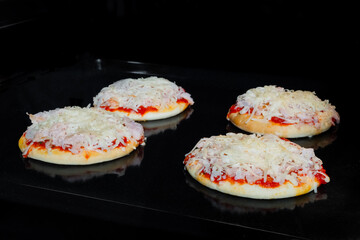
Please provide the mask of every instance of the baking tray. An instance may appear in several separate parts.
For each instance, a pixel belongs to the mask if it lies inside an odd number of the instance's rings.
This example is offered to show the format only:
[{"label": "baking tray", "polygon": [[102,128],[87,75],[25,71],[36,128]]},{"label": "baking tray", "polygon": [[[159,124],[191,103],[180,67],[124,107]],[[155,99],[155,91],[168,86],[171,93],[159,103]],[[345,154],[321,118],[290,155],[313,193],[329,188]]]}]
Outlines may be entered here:
[{"label": "baking tray", "polygon": [[[181,233],[207,236],[211,235],[238,234],[250,229],[254,233],[273,234],[278,237],[327,239],[338,238],[356,238],[360,236],[359,179],[358,175],[360,167],[355,144],[356,135],[350,125],[355,121],[350,112],[349,96],[344,96],[341,84],[329,84],[329,80],[322,76],[308,77],[282,76],[169,66],[98,58],[86,56],[66,65],[22,74],[0,84],[1,121],[2,125],[0,173],[0,198],[7,202],[14,202],[31,207],[39,207],[121,224],[128,224],[161,230],[166,229]],[[235,102],[237,96],[250,88],[271,84],[291,89],[314,90],[321,99],[328,99],[336,106],[341,118],[341,123],[324,134],[310,138],[302,138],[293,140],[304,147],[313,147],[317,156],[323,160],[324,167],[331,178],[331,182],[318,188],[318,192],[293,198],[276,200],[254,200],[226,195],[204,187],[192,179],[184,169],[183,161],[185,156],[201,138],[232,132],[241,132],[225,119],[228,108]],[[140,148],[129,156],[106,163],[90,166],[57,166],[29,159],[23,159],[17,145],[17,141],[30,122],[26,114],[73,105],[85,107],[102,88],[120,79],[131,77],[135,78],[148,76],[165,77],[183,87],[192,95],[195,104],[184,113],[166,120],[145,122],[146,145]]]}]

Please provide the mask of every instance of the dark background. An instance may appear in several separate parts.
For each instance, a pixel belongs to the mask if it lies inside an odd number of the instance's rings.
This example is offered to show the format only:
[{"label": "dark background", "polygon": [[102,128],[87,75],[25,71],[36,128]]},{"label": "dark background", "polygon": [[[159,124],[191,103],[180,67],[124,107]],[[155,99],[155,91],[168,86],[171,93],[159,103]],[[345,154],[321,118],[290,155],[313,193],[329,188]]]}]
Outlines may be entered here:
[{"label": "dark background", "polygon": [[[53,1],[37,0],[0,0],[0,84],[16,79],[23,74],[65,66],[72,66],[80,60],[88,59],[112,59],[153,63],[162,65],[210,69],[242,73],[290,76],[290,79],[317,79],[317,92],[321,92],[321,83],[325,83],[323,93],[329,84],[343,86],[338,90],[347,89],[346,84],[353,84],[358,81],[359,47],[358,29],[359,15],[354,5],[345,2],[325,1],[283,1],[279,0],[239,2],[221,1],[162,1],[98,0],[94,1],[76,0]],[[113,222],[99,219],[95,216],[73,215],[70,211],[58,211],[43,207],[39,203],[26,205],[1,200],[0,232],[11,237],[29,236],[33,234],[41,238],[63,239],[69,237],[90,237],[99,234],[108,238],[130,233],[135,236],[142,234],[179,235],[180,230],[157,231],[162,227],[142,227],[135,224],[125,224],[121,226]],[[272,239],[272,234],[243,228],[234,234],[244,238],[255,238]],[[219,223],[207,223],[207,232],[213,233],[219,227]],[[337,101],[337,106],[345,113],[344,102]],[[235,230],[228,225],[220,227],[222,231]],[[138,218],[150,221],[153,213],[149,213],[147,218],[142,215]],[[172,217],[174,221],[189,221],[189,219]],[[336,93],[338,87],[331,87],[330,93]]]},{"label": "dark background", "polygon": [[331,76],[352,70],[358,63],[359,40],[356,33],[358,29],[359,15],[354,5],[341,1],[290,1],[274,0],[252,1],[182,1],[108,0],[87,1],[83,0],[52,1],[34,0],[0,0],[0,9],[1,73],[7,74],[23,70],[67,63],[82,54],[89,54],[101,58],[111,58],[174,65],[220,69],[235,71],[287,75],[327,75]]}]

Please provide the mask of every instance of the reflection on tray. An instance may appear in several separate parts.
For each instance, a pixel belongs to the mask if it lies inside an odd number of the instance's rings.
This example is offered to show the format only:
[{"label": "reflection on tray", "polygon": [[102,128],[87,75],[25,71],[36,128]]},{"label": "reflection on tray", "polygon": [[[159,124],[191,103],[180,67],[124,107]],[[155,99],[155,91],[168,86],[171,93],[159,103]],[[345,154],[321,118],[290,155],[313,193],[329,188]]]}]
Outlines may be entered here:
[{"label": "reflection on tray", "polygon": [[139,166],[143,160],[144,154],[144,147],[140,147],[128,155],[117,159],[102,163],[90,165],[78,165],[74,166],[68,165],[57,165],[44,162],[28,158],[24,159],[25,166],[27,169],[31,169],[49,176],[54,178],[58,176],[62,179],[68,182],[82,182],[87,181],[93,178],[100,177],[104,175],[110,174],[114,174],[119,177],[124,175],[127,167],[132,166]]},{"label": "reflection on tray", "polygon": [[247,213],[256,212],[264,214],[275,212],[282,210],[293,210],[298,207],[302,207],[306,204],[312,203],[319,200],[323,200],[327,199],[327,194],[319,192],[319,188],[317,193],[312,192],[304,195],[295,197],[282,199],[264,200],[253,199],[241,197],[234,196],[217,191],[204,186],[191,177],[186,171],[185,173],[186,183],[191,187],[204,195],[206,199],[210,201],[212,205],[218,209],[223,212],[227,212],[241,214]]},{"label": "reflection on tray", "polygon": [[144,128],[144,133],[146,138],[147,137],[158,134],[170,129],[172,130],[176,130],[177,126],[181,121],[189,118],[193,112],[194,110],[190,107],[186,109],[186,110],[179,114],[170,118],[159,120],[140,122]]},{"label": "reflection on tray", "polygon": [[[336,140],[337,136],[338,126],[333,126],[335,127],[332,127],[327,131],[321,134],[311,137],[294,138],[288,139],[295,143],[303,147],[307,148],[311,148],[315,149],[324,148],[332,143]],[[230,123],[226,126],[226,130],[229,132],[239,133],[243,133],[250,134],[234,126],[234,125]]]}]

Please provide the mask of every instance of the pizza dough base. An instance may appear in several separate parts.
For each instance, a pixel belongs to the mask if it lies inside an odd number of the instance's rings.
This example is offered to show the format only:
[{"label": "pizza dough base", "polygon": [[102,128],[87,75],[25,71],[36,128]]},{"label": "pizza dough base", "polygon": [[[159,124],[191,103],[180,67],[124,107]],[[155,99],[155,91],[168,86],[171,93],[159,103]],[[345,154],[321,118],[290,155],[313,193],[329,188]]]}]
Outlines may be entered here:
[{"label": "pizza dough base", "polygon": [[[91,151],[84,151],[78,154],[74,154],[68,151],[64,151],[57,149],[53,149],[49,150],[42,148],[32,148],[27,156],[30,158],[35,159],[50,163],[64,165],[87,165],[99,163],[116,159],[127,155],[135,149],[140,144],[137,142],[129,142],[125,147],[117,148],[111,150],[100,152],[89,150]],[[26,140],[24,134],[19,140],[18,144],[21,151],[23,152],[27,149]]]},{"label": "pizza dough base", "polygon": [[184,111],[189,105],[189,103],[179,102],[181,103],[176,103],[175,105],[169,106],[169,107],[156,112],[149,111],[144,114],[143,115],[135,112],[128,112],[117,110],[113,111],[116,113],[120,115],[121,116],[126,116],[136,121],[137,121],[157,120],[162,119],[169,118],[178,114]]},{"label": "pizza dough base", "polygon": [[251,115],[246,113],[245,114],[235,113],[230,113],[227,118],[236,126],[241,129],[248,132],[264,134],[269,133],[274,134],[280,137],[289,138],[310,137],[314,135],[317,135],[328,130],[333,124],[332,116],[333,118],[332,112],[322,112],[318,114],[320,120],[319,127],[312,124],[300,124],[284,125],[276,123],[269,121],[257,121],[252,119],[263,119],[263,116],[256,116],[255,114],[249,122],[248,120]]},{"label": "pizza dough base", "polygon": [[209,178],[199,174],[201,166],[196,164],[192,164],[191,166],[185,166],[190,175],[196,180],[203,185],[210,188],[224,193],[241,197],[251,198],[256,199],[276,199],[293,197],[301,195],[308,193],[317,188],[320,184],[312,178],[307,178],[306,183],[296,186],[288,182],[278,187],[274,188],[268,188],[262,187],[258,185],[232,183],[228,181],[221,181],[217,183],[212,182]]}]

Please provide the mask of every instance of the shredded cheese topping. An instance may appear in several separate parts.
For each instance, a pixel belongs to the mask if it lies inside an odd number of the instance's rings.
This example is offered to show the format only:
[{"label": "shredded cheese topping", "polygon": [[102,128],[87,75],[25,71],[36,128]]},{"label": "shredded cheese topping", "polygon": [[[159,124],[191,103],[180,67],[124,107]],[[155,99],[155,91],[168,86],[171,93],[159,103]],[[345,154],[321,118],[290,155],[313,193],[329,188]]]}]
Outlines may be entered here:
[{"label": "shredded cheese topping", "polygon": [[142,125],[126,117],[121,117],[115,114],[102,109],[73,107],[66,107],[53,110],[41,112],[33,115],[29,114],[32,125],[28,127],[25,133],[25,137],[30,143],[28,147],[23,154],[26,155],[34,142],[44,142],[46,149],[51,150],[51,147],[56,146],[70,151],[75,154],[85,150],[101,151],[114,149],[121,144],[125,146],[127,141],[140,141],[144,136],[144,131]]},{"label": "shredded cheese topping", "polygon": [[324,175],[326,183],[330,178],[322,171],[322,161],[315,156],[313,149],[309,148],[303,148],[296,144],[282,139],[275,135],[267,134],[262,136],[254,134],[250,135],[229,133],[225,135],[215,136],[208,138],[204,138],[199,141],[191,152],[187,154],[187,158],[186,165],[198,164],[202,167],[198,171],[210,174],[210,181],[220,181],[229,177],[237,180],[241,179],[246,181],[251,184],[258,180],[267,181],[268,175],[276,182],[281,184],[288,181],[297,187],[301,182],[304,176],[313,177],[319,173]]},{"label": "shredded cheese topping", "polygon": [[319,125],[319,120],[318,113],[323,112],[330,112],[335,121],[339,123],[340,119],[338,114],[335,110],[335,107],[330,104],[328,100],[323,101],[316,96],[315,92],[296,90],[298,91],[283,89],[285,88],[274,86],[264,86],[250,89],[244,94],[237,96],[236,106],[240,108],[240,114],[251,113],[251,116],[249,120],[251,120],[254,115],[261,115],[268,121],[275,117],[280,118],[285,123],[293,124],[301,122],[304,123],[311,123],[315,125]]},{"label": "shredded cheese topping", "polygon": [[161,110],[175,104],[180,99],[185,99],[192,105],[194,102],[189,93],[185,92],[183,88],[178,86],[174,83],[164,78],[152,77],[147,78],[131,79],[131,78],[120,80],[102,89],[93,99],[95,107],[110,107],[110,109],[114,109],[120,107],[128,108],[136,110],[141,106],[146,107],[155,107]]}]

